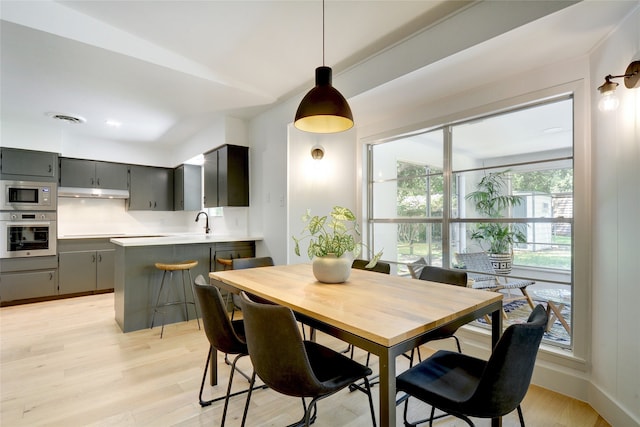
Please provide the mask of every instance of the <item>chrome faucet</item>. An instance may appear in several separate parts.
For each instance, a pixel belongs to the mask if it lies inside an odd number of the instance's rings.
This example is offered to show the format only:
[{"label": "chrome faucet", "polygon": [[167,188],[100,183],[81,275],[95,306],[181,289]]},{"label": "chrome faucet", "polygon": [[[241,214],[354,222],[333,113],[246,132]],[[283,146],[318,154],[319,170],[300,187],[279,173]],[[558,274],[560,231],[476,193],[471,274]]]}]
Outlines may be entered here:
[{"label": "chrome faucet", "polygon": [[202,211],[198,213],[196,217],[195,222],[198,222],[200,215],[204,214],[206,219],[205,230],[206,234],[209,234],[211,230],[210,231],[209,222],[209,218],[207,213],[203,211]]}]

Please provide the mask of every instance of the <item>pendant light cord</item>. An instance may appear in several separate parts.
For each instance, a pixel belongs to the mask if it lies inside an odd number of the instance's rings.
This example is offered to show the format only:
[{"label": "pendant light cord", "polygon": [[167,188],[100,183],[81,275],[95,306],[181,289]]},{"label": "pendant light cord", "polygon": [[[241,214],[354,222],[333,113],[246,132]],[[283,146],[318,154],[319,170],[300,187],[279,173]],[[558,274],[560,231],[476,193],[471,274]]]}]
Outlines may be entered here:
[{"label": "pendant light cord", "polygon": [[322,61],[324,67],[325,65],[325,0],[322,0]]}]

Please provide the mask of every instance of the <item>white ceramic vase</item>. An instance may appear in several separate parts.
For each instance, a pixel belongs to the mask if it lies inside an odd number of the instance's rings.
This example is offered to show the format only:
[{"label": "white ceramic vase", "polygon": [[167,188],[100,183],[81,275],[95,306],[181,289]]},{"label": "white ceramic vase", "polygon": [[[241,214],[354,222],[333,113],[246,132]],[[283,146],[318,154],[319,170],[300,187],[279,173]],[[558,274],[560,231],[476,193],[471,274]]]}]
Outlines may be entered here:
[{"label": "white ceramic vase", "polygon": [[337,257],[333,254],[329,254],[323,257],[314,257],[312,264],[313,269],[313,273],[317,280],[323,283],[343,283],[350,277],[352,261],[350,257],[345,254],[341,257]]}]

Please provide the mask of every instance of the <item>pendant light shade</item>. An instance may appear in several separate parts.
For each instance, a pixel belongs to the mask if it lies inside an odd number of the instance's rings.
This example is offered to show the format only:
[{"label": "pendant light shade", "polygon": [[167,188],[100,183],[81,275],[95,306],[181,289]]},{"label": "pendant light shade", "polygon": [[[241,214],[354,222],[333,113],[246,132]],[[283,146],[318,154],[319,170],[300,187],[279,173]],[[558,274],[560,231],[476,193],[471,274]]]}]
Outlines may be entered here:
[{"label": "pendant light shade", "polygon": [[330,67],[322,66],[315,69],[316,83],[315,87],[308,92],[302,100],[297,110],[295,117],[294,126],[303,131],[317,133],[333,133],[345,131],[353,127],[353,116],[350,108],[345,98],[332,85],[332,71]]},{"label": "pendant light shade", "polygon": [[332,68],[325,66],[324,59],[325,5],[323,0],[322,5],[322,47],[323,65],[315,69],[315,87],[308,92],[302,100],[295,115],[294,126],[303,131],[315,133],[335,133],[345,131],[353,127],[353,116],[350,108],[346,100],[339,91],[332,86]]}]

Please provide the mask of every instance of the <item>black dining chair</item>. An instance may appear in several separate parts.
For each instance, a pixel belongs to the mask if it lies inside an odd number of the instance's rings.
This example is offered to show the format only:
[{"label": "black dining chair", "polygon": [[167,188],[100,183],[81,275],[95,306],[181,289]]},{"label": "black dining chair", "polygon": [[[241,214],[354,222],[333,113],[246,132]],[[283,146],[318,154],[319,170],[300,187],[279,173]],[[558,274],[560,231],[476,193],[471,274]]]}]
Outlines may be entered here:
[{"label": "black dining chair", "polygon": [[[517,409],[521,427],[525,425],[520,405],[529,387],[537,354],[547,321],[548,316],[543,306],[537,305],[525,323],[512,325],[507,328],[495,347],[488,361],[455,352],[440,350],[424,361],[412,367],[398,376],[396,380],[397,389],[432,406],[430,418],[414,422],[407,421],[408,400],[405,401],[404,416],[405,426],[413,426],[429,421],[430,427],[434,419],[450,414],[463,420],[473,427],[473,423],[469,417],[488,418],[495,418],[503,416]],[[445,413],[434,418],[436,407]]]},{"label": "black dining chair", "polygon": [[[274,263],[272,257],[267,256],[265,257],[255,257],[237,258],[233,258],[229,261],[231,261],[230,266],[232,270],[236,270],[274,266]],[[234,310],[233,310],[231,315],[231,319],[233,319],[235,315],[235,309],[240,307],[238,294],[228,293],[226,298],[231,298],[233,305]]]},{"label": "black dining chair", "polygon": [[256,268],[261,267],[274,266],[274,263],[272,257],[257,257],[239,258],[235,258],[231,260],[231,265],[233,270],[245,269],[250,268]]},{"label": "black dining chair", "polygon": [[388,263],[378,261],[374,267],[368,268],[366,267],[370,261],[361,259],[355,259],[352,263],[352,268],[357,269],[377,272],[379,273],[390,274],[390,264]]},{"label": "black dining chair", "polygon": [[[270,388],[280,393],[290,396],[301,397],[305,413],[303,419],[298,422],[308,427],[317,413],[316,405],[319,400],[327,397],[345,388],[350,384],[362,379],[365,383],[373,425],[376,425],[373,403],[367,376],[371,374],[372,370],[333,350],[314,342],[303,340],[292,310],[286,307],[270,304],[264,304],[252,301],[246,293],[241,292],[241,303],[244,317],[246,338],[250,357],[254,368],[251,385],[255,382],[256,374]],[[242,427],[246,422],[251,396],[251,390],[248,395],[243,416]],[[304,397],[313,398],[307,407]]]},{"label": "black dining chair", "polygon": [[[207,283],[202,275],[198,275],[194,282],[195,291],[200,305],[205,333],[210,344],[199,393],[199,402],[201,406],[208,406],[217,401],[225,400],[222,417],[221,426],[224,426],[229,398],[249,391],[249,389],[231,393],[232,384],[235,370],[249,380],[251,378],[237,367],[237,363],[240,358],[248,355],[248,350],[244,335],[244,326],[242,320],[231,321],[228,317],[223,299],[218,288]],[[228,354],[236,355],[231,364],[225,356],[225,363],[230,364],[231,368],[226,394],[220,397],[209,400],[203,400],[203,392],[210,361],[215,350]]]},{"label": "black dining chair", "polygon": [[[425,265],[420,272],[419,280],[431,281],[434,282],[448,284],[457,286],[466,287],[468,279],[466,272],[447,269],[439,267]],[[429,341],[441,340],[451,338],[455,340],[458,352],[462,352],[459,339],[454,335],[463,324],[450,323],[439,328],[429,335]],[[419,361],[421,358],[418,347]]]}]

